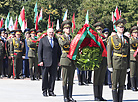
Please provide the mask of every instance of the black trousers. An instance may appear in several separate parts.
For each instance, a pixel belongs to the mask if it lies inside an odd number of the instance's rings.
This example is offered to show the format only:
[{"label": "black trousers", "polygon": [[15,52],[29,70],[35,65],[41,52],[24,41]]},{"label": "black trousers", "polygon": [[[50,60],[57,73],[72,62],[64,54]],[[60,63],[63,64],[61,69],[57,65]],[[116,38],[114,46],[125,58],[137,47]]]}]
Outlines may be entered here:
[{"label": "black trousers", "polygon": [[50,92],[53,92],[54,90],[56,76],[57,70],[57,66],[53,65],[49,67],[42,67],[42,89],[43,93],[44,91],[48,92],[46,91]]}]

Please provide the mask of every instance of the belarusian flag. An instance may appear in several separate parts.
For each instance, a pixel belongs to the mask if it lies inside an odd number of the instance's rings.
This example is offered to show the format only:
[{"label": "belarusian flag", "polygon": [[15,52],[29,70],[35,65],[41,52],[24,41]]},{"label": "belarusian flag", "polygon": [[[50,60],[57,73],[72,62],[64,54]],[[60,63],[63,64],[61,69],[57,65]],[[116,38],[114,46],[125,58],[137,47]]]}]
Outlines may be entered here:
[{"label": "belarusian flag", "polygon": [[120,13],[119,15],[118,7],[116,6],[115,12],[116,22],[120,17]]},{"label": "belarusian flag", "polygon": [[15,30],[19,28],[17,26],[18,24],[18,20],[16,15],[16,21],[15,21],[13,29]]},{"label": "belarusian flag", "polygon": [[38,20],[38,24],[41,19],[42,21],[42,8],[39,14]]},{"label": "belarusian flag", "polygon": [[75,29],[75,13],[73,13],[72,22],[72,32],[73,34],[73,30]]},{"label": "belarusian flag", "polygon": [[12,31],[13,29],[13,21],[11,16],[9,23],[9,30]]},{"label": "belarusian flag", "polygon": [[[112,20],[113,24],[117,21],[116,20],[112,11]],[[117,31],[116,26],[114,24],[113,26],[113,30]]]},{"label": "belarusian flag", "polygon": [[87,9],[87,13],[85,19],[85,24],[89,24],[89,20],[88,11]]},{"label": "belarusian flag", "polygon": [[38,30],[38,13],[37,13],[35,25],[35,29]]},{"label": "belarusian flag", "polygon": [[9,18],[10,14],[9,12],[5,21],[5,28],[6,30],[9,26]]},{"label": "belarusian flag", "polygon": [[34,24],[36,22],[37,10],[37,1],[34,8],[35,15],[34,20]]},{"label": "belarusian flag", "polygon": [[47,29],[51,27],[50,14],[49,17],[48,22]]},{"label": "belarusian flag", "polygon": [[1,18],[0,24],[0,28],[2,28],[3,24],[3,18]]},{"label": "belarusian flag", "polygon": [[24,5],[23,7],[20,14],[18,19],[22,32],[24,32],[25,28],[25,12]]}]

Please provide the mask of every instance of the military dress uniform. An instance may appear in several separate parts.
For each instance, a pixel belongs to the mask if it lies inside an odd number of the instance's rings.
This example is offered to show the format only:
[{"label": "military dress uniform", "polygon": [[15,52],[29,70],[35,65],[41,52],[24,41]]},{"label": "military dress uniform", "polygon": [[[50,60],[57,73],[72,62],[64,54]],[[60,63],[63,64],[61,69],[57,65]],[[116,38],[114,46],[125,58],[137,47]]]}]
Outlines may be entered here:
[{"label": "military dress uniform", "polygon": [[[95,101],[107,101],[102,97],[103,85],[105,78],[105,76],[107,68],[107,59],[104,57],[100,65],[100,68],[95,70],[94,71],[94,76],[93,83],[94,93]],[[97,31],[100,30],[102,30],[104,27],[103,23],[99,22],[98,22],[94,24],[94,28],[95,27]],[[103,41],[105,46],[106,46],[107,37],[106,39],[102,33],[100,36]]]},{"label": "military dress uniform", "polygon": [[[70,47],[71,39],[71,35],[68,35],[68,36],[64,34],[64,35],[59,37],[59,43],[62,49],[62,53],[60,61],[60,64],[62,68],[62,72],[63,84],[62,82],[63,87],[64,101],[65,102],[70,102],[68,101],[75,102],[77,101],[72,98],[73,82],[74,75],[75,69],[74,61],[68,58],[67,55],[69,51]],[[71,21],[67,20],[63,21],[65,22],[62,22],[61,28],[64,30],[65,26],[66,27],[70,28],[72,24]]]},{"label": "military dress uniform", "polygon": [[[10,78],[12,74],[13,68],[12,58],[8,58],[8,78]],[[10,57],[11,57],[10,52],[10,42],[11,44],[13,40],[12,36],[11,38],[7,39],[6,45],[7,49],[7,56]],[[8,33],[10,34],[15,35],[15,31],[13,30]]]},{"label": "military dress uniform", "polygon": [[[14,79],[20,79],[20,75],[22,72],[21,73],[22,69],[23,64],[22,66],[23,58],[22,60],[23,57],[21,56],[25,56],[25,49],[24,44],[25,46],[24,40],[21,36],[19,39],[16,37],[14,38],[13,39],[13,40],[10,44],[10,53],[13,58],[14,62],[13,65],[14,63],[14,72],[12,73],[15,73]],[[17,29],[16,32],[16,34],[21,34],[21,30]]]},{"label": "military dress uniform", "polygon": [[[130,76],[131,80],[130,78],[131,82],[131,89],[134,91],[138,91],[137,89],[137,85],[138,71],[138,60],[135,59],[134,56],[133,56],[138,46],[138,39],[135,37],[133,37],[133,34],[130,39]],[[138,27],[136,26],[135,26],[131,28],[130,33],[138,33]]]},{"label": "military dress uniform", "polygon": [[[57,75],[56,80],[60,80],[61,78],[61,66],[59,64],[57,70]],[[63,31],[60,29],[59,29],[55,31],[57,37],[58,39],[61,35],[62,36]]]},{"label": "military dress uniform", "polygon": [[[130,53],[129,42],[129,38],[125,36],[122,34],[123,36],[122,37],[118,35],[118,31],[117,34],[113,35],[110,36],[108,40],[107,47],[107,57],[108,67],[111,72],[112,70],[112,91],[113,101],[116,102],[122,102],[123,95],[123,91],[125,83],[126,74],[127,72],[127,68],[129,68],[129,57]],[[121,29],[123,28],[120,28],[125,26],[123,25],[127,22],[126,21],[125,19],[118,19],[120,20],[116,21],[115,25]]]},{"label": "military dress uniform", "polygon": [[[31,37],[27,40],[27,44],[29,48],[28,56],[29,58],[29,64],[30,76],[31,80],[39,80],[38,73],[38,64],[37,51],[37,46],[35,42],[33,42],[34,39],[34,41],[38,39],[34,38]],[[30,35],[31,33],[35,33],[36,35],[36,30],[35,29],[31,29],[30,31]]]},{"label": "military dress uniform", "polygon": [[3,66],[3,59],[6,53],[5,50],[4,40],[0,37],[0,78],[2,78],[2,74]]}]

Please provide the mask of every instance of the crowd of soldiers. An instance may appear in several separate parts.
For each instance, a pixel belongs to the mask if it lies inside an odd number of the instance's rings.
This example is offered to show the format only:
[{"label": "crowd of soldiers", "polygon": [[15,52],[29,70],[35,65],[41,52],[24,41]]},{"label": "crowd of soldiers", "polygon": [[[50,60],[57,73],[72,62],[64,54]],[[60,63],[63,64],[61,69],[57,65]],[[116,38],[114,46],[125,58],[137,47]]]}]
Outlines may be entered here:
[{"label": "crowd of soldiers", "polygon": [[[105,46],[107,47],[107,58],[103,58],[103,59],[100,65],[100,69],[94,70],[93,82],[94,94],[95,101],[106,101],[102,96],[103,86],[107,75],[109,81],[108,83],[110,88],[112,88],[112,92],[113,100],[115,102],[122,102],[123,96],[123,92],[125,85],[125,80],[127,73],[128,75],[128,80],[127,89],[131,89],[134,91],[138,91],[137,89],[138,67],[138,59],[134,58],[134,53],[136,50],[138,46],[138,26],[135,26],[131,28],[130,33],[128,32],[124,33],[124,25],[126,24],[126,20],[124,19],[120,19],[113,25],[116,25],[117,32],[112,32],[110,36],[109,35],[109,29],[107,28],[104,29],[104,24],[100,22],[98,22],[93,25],[96,29],[103,41]],[[11,78],[11,76],[15,79],[25,78],[27,77],[31,79],[32,80],[39,80],[41,77],[41,66],[38,66],[38,58],[37,51],[38,47],[37,36],[41,35],[42,31],[41,30],[29,29],[28,28],[23,32],[19,29],[8,32],[3,28],[0,31],[1,35],[0,40],[0,78],[6,77]],[[68,72],[69,68],[70,70],[70,76],[66,76],[65,73],[61,73],[63,74],[63,87],[64,101],[66,102],[70,102],[66,91],[70,89],[71,87],[71,98],[72,96],[73,79],[74,75],[75,67],[72,61],[68,60],[67,56],[69,49],[70,44],[71,42],[71,38],[72,38],[70,34],[64,34],[69,36],[69,40],[67,36],[66,37],[62,36],[63,35],[63,29],[65,33],[69,28],[70,31],[71,26],[71,22],[67,20],[67,21],[63,22],[62,25],[62,29],[55,32],[60,45],[62,49],[62,54],[60,64],[57,69],[58,69],[57,74],[58,75],[57,80],[60,80],[61,71],[61,67],[64,72]],[[91,81],[92,71],[81,71],[77,68],[79,85],[85,85],[93,83]],[[76,100],[70,99],[72,102],[76,102]],[[24,37],[20,35],[24,32]],[[65,47],[64,44],[68,45],[68,47]],[[67,84],[69,84],[68,86],[67,88]],[[7,36],[10,35],[10,37]]]},{"label": "crowd of soldiers", "polygon": [[[1,28],[0,31],[1,35],[0,39],[1,43],[0,48],[0,55],[1,59],[0,67],[0,78],[6,77],[9,78],[13,77],[15,79],[22,79],[27,77],[29,78],[30,76],[31,80],[38,80],[41,78],[40,73],[41,75],[41,71],[38,65],[37,56],[37,51],[38,43],[34,42],[37,40],[37,36],[39,36],[42,32],[41,30],[37,30],[33,29],[30,30],[29,28],[25,29],[23,33],[22,32],[20,29],[9,31],[11,32],[7,32],[4,28]],[[24,32],[24,36],[23,34]]]}]

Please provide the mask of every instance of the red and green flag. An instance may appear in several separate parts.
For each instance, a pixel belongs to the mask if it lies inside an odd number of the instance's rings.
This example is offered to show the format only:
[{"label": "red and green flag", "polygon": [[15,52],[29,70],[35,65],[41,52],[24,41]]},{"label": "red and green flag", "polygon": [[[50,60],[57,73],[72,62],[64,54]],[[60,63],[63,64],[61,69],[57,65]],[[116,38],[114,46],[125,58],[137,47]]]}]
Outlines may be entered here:
[{"label": "red and green flag", "polygon": [[50,14],[49,17],[48,22],[47,29],[51,27]]},{"label": "red and green flag", "polygon": [[14,30],[18,29],[18,25],[17,27],[18,23],[18,20],[16,15],[16,19],[13,27]]},{"label": "red and green flag", "polygon": [[24,5],[23,7],[18,18],[18,19],[22,32],[24,32],[25,28],[25,12]]},{"label": "red and green flag", "polygon": [[[117,5],[114,13],[112,11],[112,19],[113,25],[116,21],[121,18],[121,9],[120,11],[120,15],[119,12]],[[113,26],[113,30],[117,31],[116,26],[114,24]]]},{"label": "red and green flag", "polygon": [[[78,51],[84,47],[88,46],[91,47],[99,47],[101,49],[102,53],[102,57],[107,57],[107,53],[106,49],[102,40],[99,36],[97,32],[96,32],[92,29],[91,28],[89,25],[90,24],[84,24],[84,26],[79,30],[77,34],[72,41],[70,45],[70,49],[68,54],[67,57],[73,60],[75,60],[77,56]],[[91,38],[86,37],[88,34],[90,37]]]},{"label": "red and green flag", "polygon": [[42,21],[42,8],[39,14],[38,20],[38,24],[41,19]]},{"label": "red and green flag", "polygon": [[38,30],[38,13],[37,13],[35,25],[35,29]]},{"label": "red and green flag", "polygon": [[4,27],[3,26],[3,18],[1,18],[0,24],[0,28]]},{"label": "red and green flag", "polygon": [[73,30],[75,29],[75,13],[73,13],[72,22],[72,32],[73,34]]}]

